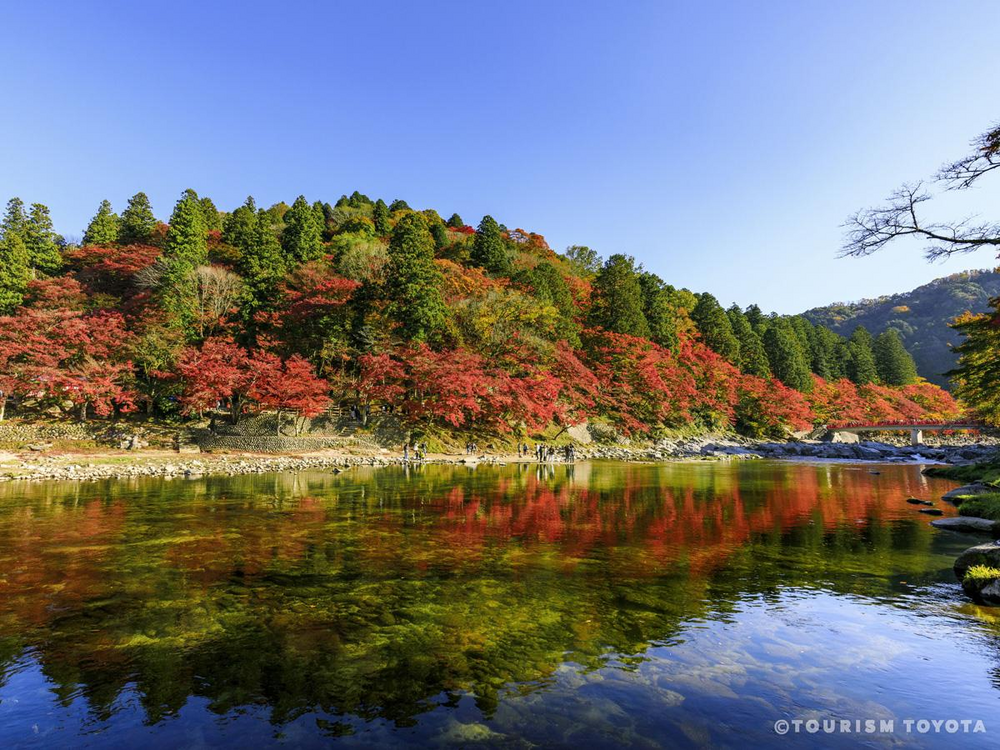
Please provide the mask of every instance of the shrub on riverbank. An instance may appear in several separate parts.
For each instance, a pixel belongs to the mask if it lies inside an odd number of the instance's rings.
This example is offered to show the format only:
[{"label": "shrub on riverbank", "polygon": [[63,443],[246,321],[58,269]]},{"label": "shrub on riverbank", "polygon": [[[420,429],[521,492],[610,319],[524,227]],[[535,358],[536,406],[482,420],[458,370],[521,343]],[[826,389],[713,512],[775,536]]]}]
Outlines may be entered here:
[{"label": "shrub on riverbank", "polygon": [[1000,457],[988,461],[956,466],[948,466],[930,467],[924,470],[924,474],[928,476],[954,480],[969,484],[974,483],[986,484],[1000,487]]},{"label": "shrub on riverbank", "polygon": [[984,565],[974,565],[967,570],[962,582],[985,582],[1000,579],[1000,569]]},{"label": "shrub on riverbank", "polygon": [[974,517],[983,518],[996,521],[1000,521],[1000,493],[992,493],[988,494],[976,495],[962,500],[959,509],[960,515]]}]

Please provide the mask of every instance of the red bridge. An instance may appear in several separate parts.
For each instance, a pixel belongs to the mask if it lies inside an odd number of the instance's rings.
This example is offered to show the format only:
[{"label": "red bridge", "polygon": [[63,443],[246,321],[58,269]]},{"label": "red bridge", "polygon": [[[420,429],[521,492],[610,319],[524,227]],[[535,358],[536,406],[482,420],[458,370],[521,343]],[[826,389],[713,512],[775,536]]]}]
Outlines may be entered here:
[{"label": "red bridge", "polygon": [[884,431],[902,431],[909,430],[911,434],[911,444],[915,446],[923,444],[923,431],[930,431],[982,430],[987,427],[984,423],[970,420],[955,422],[911,421],[871,423],[835,423],[825,426],[830,431],[836,434],[840,432],[858,434],[865,432]]}]

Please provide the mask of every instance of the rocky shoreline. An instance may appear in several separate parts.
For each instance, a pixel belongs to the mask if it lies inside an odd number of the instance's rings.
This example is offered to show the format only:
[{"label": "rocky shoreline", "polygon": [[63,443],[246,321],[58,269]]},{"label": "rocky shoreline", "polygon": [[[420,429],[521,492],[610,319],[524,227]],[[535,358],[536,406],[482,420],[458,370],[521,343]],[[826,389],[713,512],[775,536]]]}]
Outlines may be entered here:
[{"label": "rocky shoreline", "polygon": [[[367,452],[326,451],[309,455],[214,454],[174,455],[152,454],[138,451],[107,456],[29,454],[7,454],[8,463],[0,462],[0,481],[91,481],[148,477],[189,478],[210,475],[241,475],[291,471],[326,470],[341,471],[357,466],[381,467],[416,463],[386,449],[378,449]],[[577,460],[600,459],[637,462],[695,460],[807,459],[886,462],[918,462],[960,464],[982,460],[996,451],[996,446],[968,444],[911,447],[874,442],[843,443],[815,441],[767,442],[728,436],[706,436],[696,438],[665,440],[648,446],[588,445],[577,448]],[[440,453],[429,455],[423,463],[454,464],[503,464],[531,460],[516,455],[499,453],[471,456]]]},{"label": "rocky shoreline", "polygon": [[682,440],[666,440],[646,448],[615,446],[588,447],[578,451],[579,455],[594,458],[630,461],[654,461],[699,458],[744,460],[751,459],[791,459],[800,458],[884,462],[919,462],[957,464],[978,462],[991,456],[998,450],[996,445],[979,444],[904,446],[872,441],[845,443],[807,440],[787,442],[757,441],[735,437],[717,438],[705,437]]}]

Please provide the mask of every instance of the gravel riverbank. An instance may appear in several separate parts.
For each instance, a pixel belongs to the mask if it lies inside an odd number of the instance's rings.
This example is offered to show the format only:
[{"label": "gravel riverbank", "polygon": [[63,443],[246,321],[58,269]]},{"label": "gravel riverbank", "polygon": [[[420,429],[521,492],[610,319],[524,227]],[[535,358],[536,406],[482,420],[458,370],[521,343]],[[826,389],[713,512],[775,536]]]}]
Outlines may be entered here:
[{"label": "gravel riverbank", "polygon": [[[327,450],[301,455],[217,454],[175,454],[163,451],[140,451],[94,454],[0,453],[0,481],[97,480],[145,477],[183,478],[210,475],[237,475],[292,471],[325,470],[341,471],[357,466],[388,466],[405,464],[402,455],[385,449],[377,449],[369,452]],[[577,447],[577,460],[604,459],[628,461],[788,459],[806,458],[872,461],[929,462],[958,464],[982,460],[997,452],[994,445],[963,444],[913,447],[870,442],[848,444],[813,441],[765,442],[726,436],[663,441],[647,446],[590,445]],[[438,453],[429,455],[424,463],[478,464],[528,462],[532,459],[501,453],[474,456]]]}]

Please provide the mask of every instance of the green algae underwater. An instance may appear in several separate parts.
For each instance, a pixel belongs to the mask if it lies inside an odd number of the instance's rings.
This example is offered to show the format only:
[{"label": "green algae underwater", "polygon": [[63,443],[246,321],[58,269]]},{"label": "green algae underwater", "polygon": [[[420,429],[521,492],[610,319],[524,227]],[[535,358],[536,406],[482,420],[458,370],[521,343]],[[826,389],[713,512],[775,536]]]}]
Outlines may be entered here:
[{"label": "green algae underwater", "polygon": [[[824,745],[995,746],[1000,729],[1000,617],[966,601],[950,569],[955,555],[977,539],[932,528],[906,497],[937,498],[954,483],[922,476],[918,467],[784,462],[430,466],[193,479],[0,484],[0,745],[7,747],[228,747],[233,746],[692,747]],[[775,720],[810,718],[897,719],[892,734],[776,735]],[[985,734],[904,733],[905,719],[981,719]]]}]

